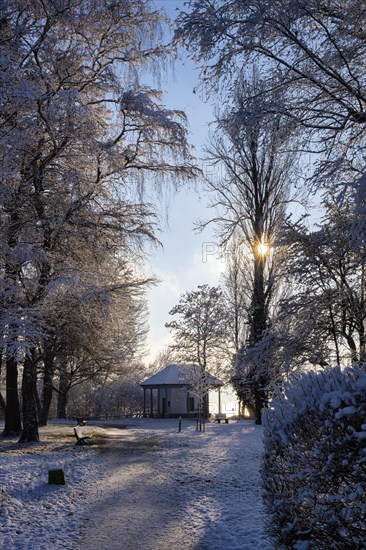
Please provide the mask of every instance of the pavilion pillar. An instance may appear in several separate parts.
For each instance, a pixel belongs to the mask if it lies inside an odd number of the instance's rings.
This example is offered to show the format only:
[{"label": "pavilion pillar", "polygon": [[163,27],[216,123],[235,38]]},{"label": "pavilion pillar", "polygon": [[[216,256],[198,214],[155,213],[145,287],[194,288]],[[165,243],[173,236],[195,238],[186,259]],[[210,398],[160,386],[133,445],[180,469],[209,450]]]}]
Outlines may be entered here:
[{"label": "pavilion pillar", "polygon": [[218,400],[219,414],[221,414],[221,389],[219,386],[218,391]]},{"label": "pavilion pillar", "polygon": [[153,388],[151,388],[150,391],[150,417],[154,416],[153,415]]},{"label": "pavilion pillar", "polygon": [[146,406],[146,389],[144,386],[143,391],[144,395],[143,400],[143,417],[145,418],[147,417]]}]

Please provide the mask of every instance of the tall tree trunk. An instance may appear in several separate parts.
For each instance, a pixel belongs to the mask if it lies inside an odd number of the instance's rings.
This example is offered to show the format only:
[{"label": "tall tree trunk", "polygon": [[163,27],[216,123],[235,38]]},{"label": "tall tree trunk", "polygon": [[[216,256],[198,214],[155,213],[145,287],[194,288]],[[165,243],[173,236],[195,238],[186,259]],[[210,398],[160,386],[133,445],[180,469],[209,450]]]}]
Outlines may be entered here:
[{"label": "tall tree trunk", "polygon": [[208,388],[204,393],[202,402],[203,406],[203,417],[207,420],[209,417],[209,397]]},{"label": "tall tree trunk", "polygon": [[39,419],[41,411],[42,406],[41,401],[38,390],[37,384],[36,383],[35,394],[36,403],[37,409],[37,413],[38,423],[39,425]]},{"label": "tall tree trunk", "polygon": [[363,324],[360,323],[359,326],[359,362],[360,364],[364,364],[366,359],[366,337],[365,330]]},{"label": "tall tree trunk", "polygon": [[49,410],[51,405],[53,393],[53,386],[54,364],[54,354],[46,350],[44,356],[44,376],[42,394],[42,406],[41,408],[39,425],[43,426],[47,425]]},{"label": "tall tree trunk", "polygon": [[0,408],[5,419],[6,407],[6,403],[1,393],[0,394]]},{"label": "tall tree trunk", "polygon": [[69,378],[68,374],[65,370],[61,369],[60,372],[59,389],[58,393],[57,410],[57,419],[66,419],[66,408],[68,399],[69,383]]},{"label": "tall tree trunk", "polygon": [[[262,338],[267,325],[267,314],[264,284],[264,272],[266,261],[265,255],[260,254],[258,250],[254,250],[254,285],[253,290],[252,313],[250,341],[250,345],[256,345]],[[262,424],[262,409],[267,405],[266,393],[265,389],[268,383],[269,378],[268,373],[261,372],[256,375],[254,386],[255,420],[256,424]]]},{"label": "tall tree trunk", "polygon": [[[6,357],[6,402],[5,425],[2,436],[14,436],[18,435],[22,430],[18,389],[18,367],[16,358],[12,357],[7,350]],[[17,286],[19,265],[18,260],[13,253],[18,241],[19,223],[20,221],[18,212],[14,212],[12,203],[10,210],[7,212],[10,218],[10,224],[8,230],[8,251],[5,256],[5,286],[8,297],[5,301],[5,308],[13,309],[16,305],[16,300],[14,296],[14,290]],[[9,331],[9,337],[14,341],[17,337],[17,330],[10,322]],[[8,342],[8,347],[11,343],[12,342]],[[14,336],[10,335],[14,332]]]},{"label": "tall tree trunk", "polygon": [[254,389],[255,415],[255,423],[261,426],[262,422],[262,409],[268,406],[268,399],[267,392],[266,388],[268,383],[268,377],[264,376],[260,376],[257,381]]},{"label": "tall tree trunk", "polygon": [[[0,393],[0,409],[3,417],[5,418],[6,404],[5,400],[1,392]],[[1,376],[3,357],[3,350],[1,346],[0,349],[0,384],[1,382]]]},{"label": "tall tree trunk", "polygon": [[5,417],[5,426],[2,435],[6,437],[19,435],[22,428],[21,422],[20,407],[18,391],[18,368],[16,359],[12,357],[8,357],[6,361],[6,394]]},{"label": "tall tree trunk", "polygon": [[65,419],[66,417],[66,409],[68,398],[68,396],[66,392],[58,393],[57,408],[57,418],[60,419]]},{"label": "tall tree trunk", "polygon": [[[0,413],[5,420],[6,403],[2,393],[0,392]],[[4,348],[0,347],[0,388],[2,383],[2,378],[1,374],[3,369],[3,349]]]},{"label": "tall tree trunk", "polygon": [[26,356],[24,363],[22,386],[23,416],[23,429],[18,443],[31,442],[39,442],[37,405],[36,395],[37,387],[37,375],[36,362],[34,358],[35,354],[32,352],[31,356]]},{"label": "tall tree trunk", "polygon": [[253,345],[257,344],[261,339],[267,324],[267,315],[265,299],[264,280],[265,257],[260,256],[257,251],[254,262],[254,281],[252,305],[252,315],[250,337],[250,344]]}]

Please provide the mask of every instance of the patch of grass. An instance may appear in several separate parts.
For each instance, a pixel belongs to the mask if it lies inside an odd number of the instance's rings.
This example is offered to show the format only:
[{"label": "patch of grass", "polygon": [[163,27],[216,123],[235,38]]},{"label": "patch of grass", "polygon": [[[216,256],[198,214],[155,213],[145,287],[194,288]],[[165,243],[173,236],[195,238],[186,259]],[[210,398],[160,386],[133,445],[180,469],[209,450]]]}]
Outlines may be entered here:
[{"label": "patch of grass", "polygon": [[159,446],[165,444],[165,441],[163,440],[155,439],[151,438],[147,438],[144,442],[146,446],[151,447]]},{"label": "patch of grass", "polygon": [[99,432],[95,431],[97,432],[92,432],[89,434],[87,434],[94,438],[105,438],[107,437],[105,433],[101,432]]},{"label": "patch of grass", "polygon": [[53,433],[41,434],[40,436],[42,440],[45,439],[64,439],[73,438],[75,437],[74,434],[70,433],[64,433],[56,432],[58,433]]}]

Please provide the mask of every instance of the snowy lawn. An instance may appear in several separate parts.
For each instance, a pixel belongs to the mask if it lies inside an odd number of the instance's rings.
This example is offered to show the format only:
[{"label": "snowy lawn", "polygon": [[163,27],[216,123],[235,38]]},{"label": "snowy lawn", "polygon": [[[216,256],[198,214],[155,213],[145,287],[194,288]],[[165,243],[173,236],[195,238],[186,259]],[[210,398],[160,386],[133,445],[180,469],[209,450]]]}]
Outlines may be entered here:
[{"label": "snowy lawn", "polygon": [[[207,424],[205,433],[196,433],[194,421],[182,420],[182,432],[178,434],[178,420],[130,419],[84,427],[82,432],[92,433],[97,444],[93,446],[75,446],[72,425],[53,423],[41,430],[42,443],[19,446],[12,440],[0,440],[0,539],[5,549],[23,549],[138,550],[178,549],[183,550],[262,550],[272,548],[264,532],[259,472],[262,448],[261,428],[250,422],[243,421],[226,424]],[[66,481],[66,486],[48,485],[48,469],[64,468]]]}]

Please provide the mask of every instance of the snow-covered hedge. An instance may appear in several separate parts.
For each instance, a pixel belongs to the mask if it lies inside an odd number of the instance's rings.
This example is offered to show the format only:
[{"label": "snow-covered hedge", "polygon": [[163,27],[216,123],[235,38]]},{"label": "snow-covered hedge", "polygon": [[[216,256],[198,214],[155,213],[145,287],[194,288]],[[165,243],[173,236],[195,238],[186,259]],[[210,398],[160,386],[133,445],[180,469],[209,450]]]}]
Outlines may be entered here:
[{"label": "snow-covered hedge", "polygon": [[277,548],[306,549],[365,549],[366,530],[366,372],[360,368],[341,369],[337,367],[325,370],[320,373],[311,372],[294,378],[285,385],[284,391],[274,398],[264,416],[264,460],[262,472],[264,500],[268,513],[268,528]]}]

